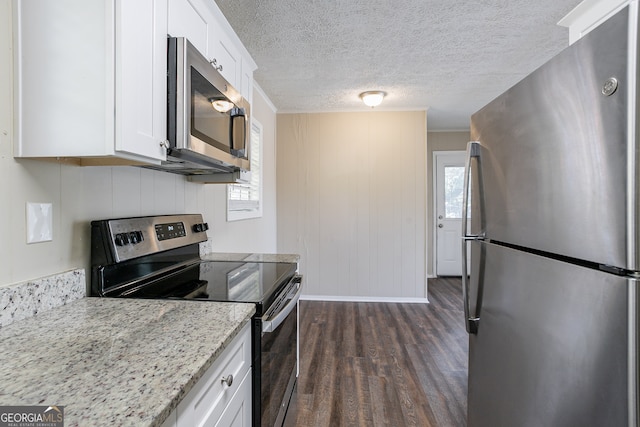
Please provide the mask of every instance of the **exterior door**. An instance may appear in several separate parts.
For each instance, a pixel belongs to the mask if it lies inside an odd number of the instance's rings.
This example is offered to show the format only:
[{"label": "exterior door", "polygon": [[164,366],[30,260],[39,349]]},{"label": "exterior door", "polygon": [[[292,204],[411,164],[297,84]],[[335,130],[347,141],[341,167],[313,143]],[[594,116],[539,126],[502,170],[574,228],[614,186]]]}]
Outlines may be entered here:
[{"label": "exterior door", "polygon": [[435,271],[437,276],[461,276],[461,234],[463,189],[465,162],[465,151],[443,151],[434,153],[434,168],[435,174],[434,178],[436,199],[435,204]]}]

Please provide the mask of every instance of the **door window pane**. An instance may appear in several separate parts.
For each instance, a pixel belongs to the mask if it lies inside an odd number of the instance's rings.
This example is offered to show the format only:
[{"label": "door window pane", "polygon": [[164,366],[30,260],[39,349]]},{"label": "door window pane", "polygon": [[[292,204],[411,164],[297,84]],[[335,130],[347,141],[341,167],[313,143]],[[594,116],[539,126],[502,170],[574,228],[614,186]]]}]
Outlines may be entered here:
[{"label": "door window pane", "polygon": [[458,219],[462,218],[463,191],[464,175],[464,167],[456,166],[445,166],[444,170],[445,198],[445,218]]}]

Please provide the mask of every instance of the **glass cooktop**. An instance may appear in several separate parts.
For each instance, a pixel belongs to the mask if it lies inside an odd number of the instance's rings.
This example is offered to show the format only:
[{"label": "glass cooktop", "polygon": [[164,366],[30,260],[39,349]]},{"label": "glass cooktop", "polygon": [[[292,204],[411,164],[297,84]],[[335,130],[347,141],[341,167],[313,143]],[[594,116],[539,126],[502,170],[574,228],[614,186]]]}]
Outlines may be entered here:
[{"label": "glass cooktop", "polygon": [[[261,315],[262,307],[268,307],[280,288],[287,284],[296,273],[297,263],[202,261],[159,277],[151,278],[144,283],[133,286],[117,295],[121,297],[138,298],[160,298],[231,302],[242,302],[255,303],[257,314]],[[143,270],[147,268],[141,263],[138,267]]]}]

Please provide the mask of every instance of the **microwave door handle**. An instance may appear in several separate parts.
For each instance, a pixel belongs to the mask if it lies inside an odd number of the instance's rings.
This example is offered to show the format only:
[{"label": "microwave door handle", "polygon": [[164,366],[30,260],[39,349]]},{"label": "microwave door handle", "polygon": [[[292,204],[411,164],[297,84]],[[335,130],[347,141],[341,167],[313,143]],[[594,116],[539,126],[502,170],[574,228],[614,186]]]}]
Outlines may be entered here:
[{"label": "microwave door handle", "polygon": [[[231,123],[230,130],[231,150],[233,155],[240,156],[245,156],[246,152],[246,148],[247,122],[247,118],[245,109],[236,107],[230,111],[230,117]],[[235,126],[237,118],[241,118],[242,122],[241,121],[242,130],[241,147],[237,147],[237,142],[235,136]]]},{"label": "microwave door handle", "polygon": [[294,283],[297,284],[297,289],[294,295],[290,297],[290,301],[276,314],[269,318],[265,316],[262,317],[262,332],[267,333],[272,332],[277,329],[295,307],[299,300],[303,290],[302,283],[302,275],[298,275],[293,278]]}]

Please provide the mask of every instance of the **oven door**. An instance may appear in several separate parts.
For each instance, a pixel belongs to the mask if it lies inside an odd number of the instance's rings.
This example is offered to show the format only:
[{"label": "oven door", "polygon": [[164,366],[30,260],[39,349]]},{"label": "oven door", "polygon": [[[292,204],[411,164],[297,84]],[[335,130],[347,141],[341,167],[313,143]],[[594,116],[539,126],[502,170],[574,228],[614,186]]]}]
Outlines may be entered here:
[{"label": "oven door", "polygon": [[254,381],[253,410],[253,425],[267,427],[282,426],[298,374],[298,301],[302,292],[302,276],[294,276],[277,300],[262,318],[255,319],[255,334],[259,336],[260,347],[259,360],[254,360],[254,366],[260,366],[260,370],[254,368]]}]

